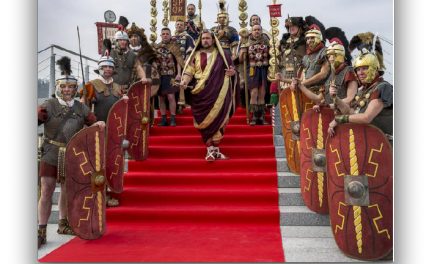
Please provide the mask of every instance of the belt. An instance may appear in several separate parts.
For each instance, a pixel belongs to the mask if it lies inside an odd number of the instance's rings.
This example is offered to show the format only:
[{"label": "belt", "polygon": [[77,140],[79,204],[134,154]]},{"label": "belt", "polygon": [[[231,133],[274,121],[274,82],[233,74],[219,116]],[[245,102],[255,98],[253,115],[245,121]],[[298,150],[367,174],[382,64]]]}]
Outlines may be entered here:
[{"label": "belt", "polygon": [[62,148],[66,147],[66,143],[63,143],[48,139],[45,139],[46,142],[53,145],[60,147],[64,147]]}]

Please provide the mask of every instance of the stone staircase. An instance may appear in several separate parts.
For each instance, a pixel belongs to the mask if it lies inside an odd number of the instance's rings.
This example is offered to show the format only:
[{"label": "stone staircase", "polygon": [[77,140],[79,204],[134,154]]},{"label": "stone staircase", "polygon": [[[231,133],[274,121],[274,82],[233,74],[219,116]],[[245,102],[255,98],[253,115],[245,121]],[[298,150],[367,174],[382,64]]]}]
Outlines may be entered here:
[{"label": "stone staircase", "polygon": [[329,226],[329,219],[328,215],[320,215],[308,209],[304,204],[301,194],[299,174],[290,173],[287,163],[281,124],[279,107],[277,107],[273,116],[274,121],[274,139],[275,151],[277,162],[279,196],[280,216],[280,226]]},{"label": "stone staircase", "polygon": [[[280,217],[280,226],[285,257],[285,262],[359,262],[359,260],[353,259],[346,256],[339,250],[334,240],[332,232],[330,227],[328,215],[321,215],[313,212],[306,207],[302,198],[300,190],[300,180],[299,175],[292,173],[288,169],[281,127],[279,108],[275,110],[274,142],[277,162]],[[52,199],[53,202],[52,213],[49,220],[49,224],[56,224],[58,220],[58,208],[57,203],[60,190],[58,186]],[[56,236],[55,230],[52,239],[57,241],[53,247],[55,248],[66,241],[58,241],[66,236]],[[48,252],[39,252],[40,257]],[[50,227],[56,230],[57,224]]]},{"label": "stone staircase", "polygon": [[[321,215],[313,212],[306,207],[301,196],[299,175],[290,172],[287,163],[283,137],[282,134],[279,108],[276,108],[275,115],[274,138],[275,151],[277,162],[279,199],[280,213],[280,226],[329,226],[329,219],[328,215]],[[60,187],[57,187],[52,198],[53,203],[51,217],[50,215],[49,223],[57,223],[58,219],[58,206],[57,206],[60,189]]]}]

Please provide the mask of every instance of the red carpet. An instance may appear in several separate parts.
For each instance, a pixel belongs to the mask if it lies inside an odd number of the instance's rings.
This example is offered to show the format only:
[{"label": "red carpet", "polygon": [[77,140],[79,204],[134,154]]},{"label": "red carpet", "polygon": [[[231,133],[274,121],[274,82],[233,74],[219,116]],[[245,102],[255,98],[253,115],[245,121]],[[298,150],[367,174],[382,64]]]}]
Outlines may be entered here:
[{"label": "red carpet", "polygon": [[239,109],[227,127],[221,151],[231,159],[209,163],[204,160],[206,149],[197,130],[193,127],[190,110],[177,117],[177,127],[153,127],[150,131],[150,152],[148,160],[141,162],[129,162],[129,172],[125,175],[124,191],[121,197],[121,206],[107,209],[108,232],[99,240],[87,241],[76,238],[39,260],[43,262],[284,262],[279,221],[276,163],[271,126],[259,126],[251,127],[247,125],[243,109]]}]

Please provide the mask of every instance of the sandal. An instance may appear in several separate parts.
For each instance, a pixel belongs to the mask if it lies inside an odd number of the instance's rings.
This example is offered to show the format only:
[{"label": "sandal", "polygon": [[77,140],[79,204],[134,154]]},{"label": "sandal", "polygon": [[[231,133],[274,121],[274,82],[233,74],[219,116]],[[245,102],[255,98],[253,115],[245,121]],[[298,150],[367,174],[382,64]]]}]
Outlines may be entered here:
[{"label": "sandal", "polygon": [[46,234],[46,228],[39,228],[38,231],[37,242],[38,240],[38,250],[44,243],[45,245],[47,241]]},{"label": "sandal", "polygon": [[230,158],[226,156],[219,151],[219,147],[214,147],[215,157],[216,160],[227,160]]},{"label": "sandal", "polygon": [[115,207],[119,206],[119,201],[115,198],[108,197],[110,198],[107,201],[107,206],[110,207]]},{"label": "sandal", "polygon": [[75,235],[74,231],[73,230],[69,224],[67,219],[60,219],[58,223],[58,227],[59,225],[57,232],[58,234],[67,235]]},{"label": "sandal", "polygon": [[215,161],[216,159],[216,152],[214,147],[212,146],[208,147],[207,148],[207,153],[205,159],[206,161],[211,162]]}]

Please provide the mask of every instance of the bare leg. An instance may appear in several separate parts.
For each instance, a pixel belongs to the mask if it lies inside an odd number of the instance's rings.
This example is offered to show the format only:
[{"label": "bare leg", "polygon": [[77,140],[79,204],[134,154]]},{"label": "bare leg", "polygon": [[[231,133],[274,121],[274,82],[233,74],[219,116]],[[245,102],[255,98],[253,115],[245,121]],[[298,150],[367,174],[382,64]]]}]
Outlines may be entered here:
[{"label": "bare leg", "polygon": [[66,219],[67,217],[67,199],[66,184],[64,183],[62,184],[61,185],[61,190],[58,202],[59,210],[59,219]]},{"label": "bare leg", "polygon": [[66,184],[62,182],[61,186],[61,190],[58,203],[59,207],[59,214],[58,231],[57,229],[58,234],[61,234],[74,235],[74,233],[68,222],[67,217],[67,197]]},{"label": "bare leg", "polygon": [[261,124],[265,125],[269,124],[265,119],[265,95],[266,91],[264,86],[262,84],[259,88],[258,93],[258,102],[260,115],[259,116]]},{"label": "bare leg", "polygon": [[52,204],[52,196],[54,192],[56,185],[56,179],[52,177],[41,177],[41,194],[40,199],[38,205],[38,221],[39,225],[46,225],[50,216],[51,212]]},{"label": "bare leg", "polygon": [[258,88],[258,103],[256,104],[263,105],[265,104],[265,95],[266,91],[263,85]]},{"label": "bare leg", "polygon": [[161,114],[162,115],[166,115],[166,105],[164,96],[158,96],[159,100],[159,107]]},{"label": "bare leg", "polygon": [[258,93],[259,89],[258,88],[254,88],[249,91],[251,91],[250,94],[251,92],[250,104],[257,104]]},{"label": "bare leg", "polygon": [[169,106],[171,115],[175,115],[176,113],[176,104],[175,95],[173,92],[172,94],[168,94],[167,97],[169,102]]},{"label": "bare leg", "polygon": [[257,98],[258,100],[258,88],[255,88],[251,89],[250,107],[250,111],[252,114],[252,118],[250,122],[250,124],[251,126],[256,125],[258,117]]}]

